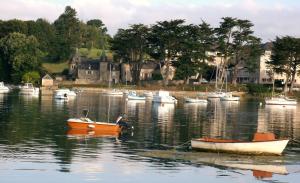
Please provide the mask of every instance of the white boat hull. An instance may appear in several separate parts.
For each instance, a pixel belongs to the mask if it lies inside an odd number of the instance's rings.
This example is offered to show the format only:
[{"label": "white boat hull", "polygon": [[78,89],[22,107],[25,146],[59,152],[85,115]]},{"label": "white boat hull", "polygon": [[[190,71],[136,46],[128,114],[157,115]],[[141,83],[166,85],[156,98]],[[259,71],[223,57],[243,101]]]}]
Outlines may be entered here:
[{"label": "white boat hull", "polygon": [[190,98],[186,97],[185,100],[186,103],[207,103],[209,102],[205,99]]},{"label": "white boat hull", "polygon": [[297,105],[297,101],[292,99],[278,98],[273,98],[265,100],[265,103],[268,105]]},{"label": "white boat hull", "polygon": [[108,91],[104,93],[105,95],[114,96],[122,96],[125,94],[121,91],[113,90],[109,91]]},{"label": "white boat hull", "polygon": [[161,103],[168,103],[172,104],[177,103],[177,99],[176,99],[172,96],[170,96],[168,91],[158,91],[153,97],[152,102]]},{"label": "white boat hull", "polygon": [[38,95],[39,93],[39,88],[29,88],[31,89],[23,88],[25,89],[21,89],[20,93],[26,95]]},{"label": "white boat hull", "polygon": [[228,97],[224,96],[226,97],[221,97],[220,100],[225,101],[239,101],[240,99],[240,97],[234,97],[236,96]]},{"label": "white boat hull", "polygon": [[153,97],[153,100],[151,101],[158,103],[168,103],[173,104],[177,102],[177,100],[176,99],[172,97],[173,98],[167,97]]},{"label": "white boat hull", "polygon": [[8,93],[10,91],[8,87],[2,87],[4,88],[0,88],[0,93]]},{"label": "white boat hull", "polygon": [[225,96],[226,94],[223,92],[214,92],[210,93],[206,96],[209,98],[220,98]]},{"label": "white boat hull", "polygon": [[60,90],[56,90],[54,96],[55,99],[69,100],[67,99],[72,98],[76,97],[77,94],[75,92],[68,89],[58,89]]},{"label": "white boat hull", "polygon": [[200,149],[210,151],[218,151],[235,153],[250,154],[268,154],[281,155],[289,140],[281,140],[265,141],[245,142],[210,142],[204,141],[200,139],[194,139],[196,140],[191,140],[191,144],[192,148],[196,149]]},{"label": "white boat hull", "polygon": [[127,99],[128,97],[128,100],[145,100],[146,98],[147,97],[139,96],[134,96],[128,95]]}]

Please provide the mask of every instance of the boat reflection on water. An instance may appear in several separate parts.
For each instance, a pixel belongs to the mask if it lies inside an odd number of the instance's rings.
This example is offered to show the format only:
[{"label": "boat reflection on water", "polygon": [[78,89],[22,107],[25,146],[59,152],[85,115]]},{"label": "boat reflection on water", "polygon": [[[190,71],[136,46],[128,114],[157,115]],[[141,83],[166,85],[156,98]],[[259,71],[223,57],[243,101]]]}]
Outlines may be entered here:
[{"label": "boat reflection on water", "polygon": [[145,100],[127,100],[125,105],[126,105],[126,112],[124,112],[131,116],[134,116],[136,115],[141,111],[139,110],[145,108],[145,102],[146,104]]},{"label": "boat reflection on water", "polygon": [[83,139],[88,138],[105,137],[111,137],[118,138],[120,134],[119,132],[113,131],[92,130],[82,129],[69,129],[67,132],[67,136],[70,138]]},{"label": "boat reflection on water", "polygon": [[215,168],[222,169],[248,170],[252,170],[252,175],[258,179],[270,178],[275,174],[284,175],[288,175],[289,173],[285,165],[288,161],[292,161],[285,158],[286,157],[270,156],[252,156],[231,154],[221,153],[223,154],[204,152],[185,152],[170,150],[155,150],[151,151],[141,152],[137,154],[144,157],[153,158],[166,159],[167,161],[186,162],[190,164],[197,166],[201,165],[214,167]]},{"label": "boat reflection on water", "polygon": [[173,120],[175,109],[175,104],[159,103],[153,103],[152,110],[153,108],[154,115],[158,120],[160,122],[172,122]]},{"label": "boat reflection on water", "polygon": [[[282,138],[288,137],[291,139],[299,139],[300,137],[299,128],[300,123],[295,122],[297,118],[299,115],[297,111],[297,106],[293,106],[291,105],[287,106],[283,105],[267,105],[258,109],[258,121],[257,130],[258,132],[262,132],[267,131],[276,133],[278,137],[284,137]],[[276,130],[278,129],[282,129],[280,131]]]}]

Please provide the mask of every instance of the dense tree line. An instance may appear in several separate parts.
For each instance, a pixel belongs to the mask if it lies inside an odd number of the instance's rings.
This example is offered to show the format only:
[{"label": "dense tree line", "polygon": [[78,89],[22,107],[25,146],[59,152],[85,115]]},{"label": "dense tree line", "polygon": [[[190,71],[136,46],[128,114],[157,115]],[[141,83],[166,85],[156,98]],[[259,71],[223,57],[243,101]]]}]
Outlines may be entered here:
[{"label": "dense tree line", "polygon": [[[14,20],[0,21],[0,80],[17,83],[21,81],[37,78],[42,71],[41,62],[59,62],[68,60],[75,52],[77,48],[96,48],[104,50],[110,49],[113,51],[115,60],[129,63],[133,66],[132,72],[135,84],[139,82],[139,77],[142,65],[146,60],[157,61],[166,67],[166,75],[168,75],[171,66],[176,67],[175,79],[183,79],[188,82],[188,78],[198,73],[207,77],[211,77],[211,67],[207,66],[207,61],[211,61],[216,56],[221,57],[219,70],[217,73],[219,78],[224,78],[225,70],[229,70],[231,74],[231,82],[236,85],[238,73],[241,65],[245,66],[250,72],[255,71],[258,67],[258,61],[259,57],[262,53],[261,41],[259,37],[254,36],[253,25],[249,20],[245,20],[229,17],[222,18],[218,26],[214,27],[203,21],[199,25],[191,24],[187,24],[185,20],[179,19],[167,21],[160,21],[150,26],[142,24],[134,24],[124,29],[119,29],[112,39],[108,34],[106,27],[100,19],[94,19],[84,22],[79,20],[76,10],[68,6],[62,14],[52,23],[44,19],[40,19],[28,21]],[[286,87],[290,83],[290,91],[294,84],[296,75],[299,73],[300,56],[300,39],[287,36],[280,38],[278,37],[273,43],[274,47],[271,61],[269,63],[273,71],[277,73],[284,73],[286,77]],[[170,78],[164,77],[165,85]],[[217,55],[209,55],[208,52],[217,53]]]},{"label": "dense tree line", "polygon": [[51,23],[44,19],[38,19],[34,21],[11,20],[3,21],[0,20],[0,64],[0,80],[8,82],[13,82],[17,83],[31,76],[35,76],[42,71],[41,64],[43,62],[59,62],[68,60],[75,52],[77,48],[88,48],[109,49],[109,43],[110,37],[107,33],[107,29],[101,20],[97,19],[93,19],[86,22],[83,22],[78,19],[76,10],[68,6],[67,6],[62,14],[52,23]]},{"label": "dense tree line", "polygon": [[[132,25],[127,29],[120,29],[114,37],[112,44],[112,48],[115,52],[116,57],[128,62],[141,63],[147,55],[152,59],[162,61],[167,67],[166,72],[169,71],[170,64],[176,67],[176,77],[188,81],[188,78],[198,73],[205,74],[207,66],[207,61],[212,60],[213,55],[209,56],[206,52],[217,52],[218,56],[222,58],[221,62],[222,68],[219,73],[223,73],[218,77],[224,78],[225,69],[230,69],[232,74],[232,83],[236,85],[238,70],[241,63],[245,63],[250,71],[256,70],[258,64],[257,59],[262,52],[260,39],[254,36],[253,25],[250,21],[227,17],[222,19],[219,27],[214,28],[204,21],[200,25],[186,24],[185,21],[180,19],[167,21],[162,21],[150,26],[140,24],[136,25]],[[167,84],[168,78],[165,78]]]}]

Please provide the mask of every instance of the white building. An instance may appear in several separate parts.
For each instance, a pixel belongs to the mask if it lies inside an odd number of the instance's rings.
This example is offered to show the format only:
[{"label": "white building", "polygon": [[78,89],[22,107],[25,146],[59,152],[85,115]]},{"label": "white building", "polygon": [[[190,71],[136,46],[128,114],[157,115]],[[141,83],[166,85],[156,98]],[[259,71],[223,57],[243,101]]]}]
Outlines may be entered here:
[{"label": "white building", "polygon": [[[262,54],[258,60],[259,64],[259,66],[255,72],[249,72],[246,65],[243,63],[240,64],[237,78],[237,82],[240,83],[247,83],[268,84],[272,84],[271,70],[267,63],[267,62],[271,60],[272,50],[272,43],[265,43],[263,47],[264,51],[263,56]],[[213,65],[218,66],[222,65],[222,57],[218,56],[217,52],[208,52],[207,55],[213,57],[213,61],[211,62],[207,61],[209,65]],[[280,81],[285,82],[286,78],[285,74],[275,74],[274,77],[275,80]],[[300,86],[300,77],[296,76],[295,86]],[[230,75],[228,72],[228,79],[230,82]]]}]

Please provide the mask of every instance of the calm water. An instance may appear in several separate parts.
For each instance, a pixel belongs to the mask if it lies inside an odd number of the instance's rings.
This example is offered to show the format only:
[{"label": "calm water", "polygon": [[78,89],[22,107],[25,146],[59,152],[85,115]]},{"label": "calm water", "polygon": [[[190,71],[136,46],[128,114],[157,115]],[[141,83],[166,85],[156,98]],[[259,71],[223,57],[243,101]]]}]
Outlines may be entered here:
[{"label": "calm water", "polygon": [[[291,107],[275,106],[260,106],[258,100],[244,99],[240,102],[221,102],[217,100],[212,100],[206,105],[183,104],[181,99],[177,105],[160,105],[149,102],[139,102],[125,101],[120,97],[109,97],[98,94],[83,93],[74,100],[66,102],[56,101],[50,96],[33,97],[27,96],[20,96],[16,93],[5,95],[0,95],[0,182],[26,182],[30,183],[47,182],[139,182],[256,182],[297,182],[300,178],[300,144],[296,142],[300,142],[300,106]],[[192,138],[206,136],[239,139],[252,139],[252,134],[257,131],[270,131],[275,133],[277,137],[287,137],[296,140],[289,144],[283,156],[258,157],[198,152],[190,150],[185,144]],[[99,134],[91,132],[70,131],[66,126],[66,121],[69,117],[80,116],[81,111],[87,107],[90,111],[89,117],[101,121],[114,121],[120,113],[126,113],[134,128],[133,132],[129,132],[117,137],[110,134]]]}]

